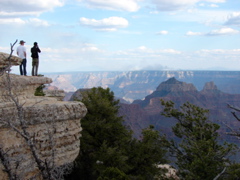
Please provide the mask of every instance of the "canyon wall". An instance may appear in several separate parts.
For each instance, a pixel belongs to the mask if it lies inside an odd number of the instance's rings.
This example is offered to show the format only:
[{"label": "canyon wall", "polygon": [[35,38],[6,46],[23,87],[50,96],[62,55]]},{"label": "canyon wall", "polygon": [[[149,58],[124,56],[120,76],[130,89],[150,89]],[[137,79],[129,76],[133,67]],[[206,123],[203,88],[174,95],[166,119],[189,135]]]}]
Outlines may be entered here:
[{"label": "canyon wall", "polygon": [[204,86],[206,82],[213,81],[217,85],[218,89],[224,92],[232,94],[240,94],[240,71],[185,71],[181,70],[171,71],[146,71],[137,71],[99,72],[77,72],[55,73],[44,73],[44,75],[53,79],[52,85],[64,90],[67,92],[74,92],[78,89],[97,87],[100,86],[104,88],[109,87],[116,97],[121,98],[127,101],[131,102],[137,99],[144,99],[148,95],[155,91],[158,85],[172,77],[174,77],[178,80],[188,83],[192,83],[200,92]]}]

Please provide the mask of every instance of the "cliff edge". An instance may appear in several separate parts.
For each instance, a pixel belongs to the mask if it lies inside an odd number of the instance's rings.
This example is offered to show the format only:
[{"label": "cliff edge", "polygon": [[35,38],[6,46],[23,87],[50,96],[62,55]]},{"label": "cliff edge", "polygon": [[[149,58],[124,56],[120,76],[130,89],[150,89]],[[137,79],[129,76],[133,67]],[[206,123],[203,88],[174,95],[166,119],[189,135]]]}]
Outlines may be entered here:
[{"label": "cliff edge", "polygon": [[[48,93],[48,97],[44,96],[36,96],[34,95],[36,88],[43,84],[48,84],[52,83],[52,79],[46,77],[30,76],[23,76],[5,73],[0,76],[0,149],[4,152],[6,152],[8,157],[12,160],[10,166],[24,179],[28,179],[34,176],[38,178],[39,174],[37,165],[34,161],[28,145],[24,139],[14,127],[18,129],[21,132],[19,117],[19,112],[17,104],[23,109],[22,117],[24,120],[27,131],[35,143],[37,155],[44,161],[54,157],[54,163],[56,167],[59,167],[66,164],[72,163],[78,155],[80,148],[80,137],[81,127],[80,120],[86,115],[87,110],[84,104],[80,102],[70,102],[60,101],[58,97],[49,97],[55,94]],[[0,164],[0,179],[8,179],[6,172],[3,171],[3,164]],[[0,68],[1,65],[5,66],[6,55],[0,54]],[[17,66],[21,60],[14,57]],[[15,165],[17,161],[18,166]]]}]

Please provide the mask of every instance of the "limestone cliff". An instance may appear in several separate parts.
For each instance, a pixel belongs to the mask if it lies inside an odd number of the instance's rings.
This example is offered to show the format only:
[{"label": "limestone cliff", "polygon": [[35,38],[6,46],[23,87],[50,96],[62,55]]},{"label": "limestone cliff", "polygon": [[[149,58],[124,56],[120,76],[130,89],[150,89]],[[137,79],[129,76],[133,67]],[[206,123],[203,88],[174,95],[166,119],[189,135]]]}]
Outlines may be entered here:
[{"label": "limestone cliff", "polygon": [[[43,84],[48,84],[53,83],[51,79],[46,77],[28,76],[22,76],[11,74],[9,76],[5,72],[0,78],[0,146],[8,155],[12,159],[18,159],[20,165],[16,168],[17,172],[25,179],[28,179],[33,176],[38,174],[36,163],[33,163],[31,154],[28,146],[23,138],[15,131],[6,124],[7,121],[15,124],[18,129],[19,127],[18,117],[19,119],[17,108],[14,102],[9,95],[9,89],[7,89],[10,82],[12,96],[23,108],[23,118],[27,123],[27,130],[36,143],[38,156],[44,160],[52,157],[52,153],[54,152],[55,165],[59,166],[73,162],[78,155],[80,148],[80,139],[81,126],[80,121],[86,114],[87,110],[84,104],[80,102],[69,102],[59,101],[60,97],[63,92],[46,92],[47,96],[34,96],[34,93],[37,87]],[[0,179],[7,179],[7,174],[0,169]],[[49,133],[50,131],[52,136],[53,144],[49,140]],[[57,94],[58,98],[49,96],[55,96]],[[14,168],[14,162],[11,166]]]}]

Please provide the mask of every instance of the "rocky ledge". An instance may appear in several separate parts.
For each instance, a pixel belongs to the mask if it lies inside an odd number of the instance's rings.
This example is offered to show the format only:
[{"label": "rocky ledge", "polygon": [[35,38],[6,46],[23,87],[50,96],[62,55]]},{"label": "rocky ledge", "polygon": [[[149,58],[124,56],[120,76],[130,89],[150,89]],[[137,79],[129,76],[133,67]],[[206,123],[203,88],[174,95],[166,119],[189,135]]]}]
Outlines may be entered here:
[{"label": "rocky ledge", "polygon": [[[54,151],[54,162],[57,167],[67,164],[72,163],[78,155],[80,148],[80,137],[81,127],[80,120],[86,115],[87,110],[84,104],[80,102],[67,102],[61,101],[53,96],[60,93],[50,93],[49,91],[47,96],[35,96],[34,93],[37,87],[43,84],[49,84],[53,81],[48,77],[26,76],[22,76],[4,73],[0,78],[0,148],[5,152],[7,152],[7,156],[14,160],[10,166],[14,168],[17,159],[19,164],[15,171],[27,180],[39,173],[36,165],[29,150],[29,146],[17,131],[10,127],[9,122],[21,130],[19,120],[19,113],[18,106],[23,107],[23,119],[26,123],[27,131],[34,140],[37,148],[37,155],[44,161],[53,157],[52,154]],[[7,179],[7,174],[3,171],[2,164],[0,164],[0,179]],[[52,141],[50,141],[50,134]]]}]

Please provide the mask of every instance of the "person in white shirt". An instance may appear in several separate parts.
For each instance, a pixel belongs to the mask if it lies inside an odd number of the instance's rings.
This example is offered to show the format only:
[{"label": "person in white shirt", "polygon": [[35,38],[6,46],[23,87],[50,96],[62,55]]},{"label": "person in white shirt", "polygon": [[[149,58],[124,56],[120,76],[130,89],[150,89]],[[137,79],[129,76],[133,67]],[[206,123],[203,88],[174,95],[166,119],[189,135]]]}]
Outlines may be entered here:
[{"label": "person in white shirt", "polygon": [[20,70],[20,74],[23,75],[25,75],[26,77],[27,73],[26,69],[27,61],[26,57],[27,57],[26,51],[26,47],[24,45],[25,41],[21,40],[20,43],[20,44],[17,48],[17,54],[22,60],[23,58],[23,60],[20,66],[19,65]]}]

